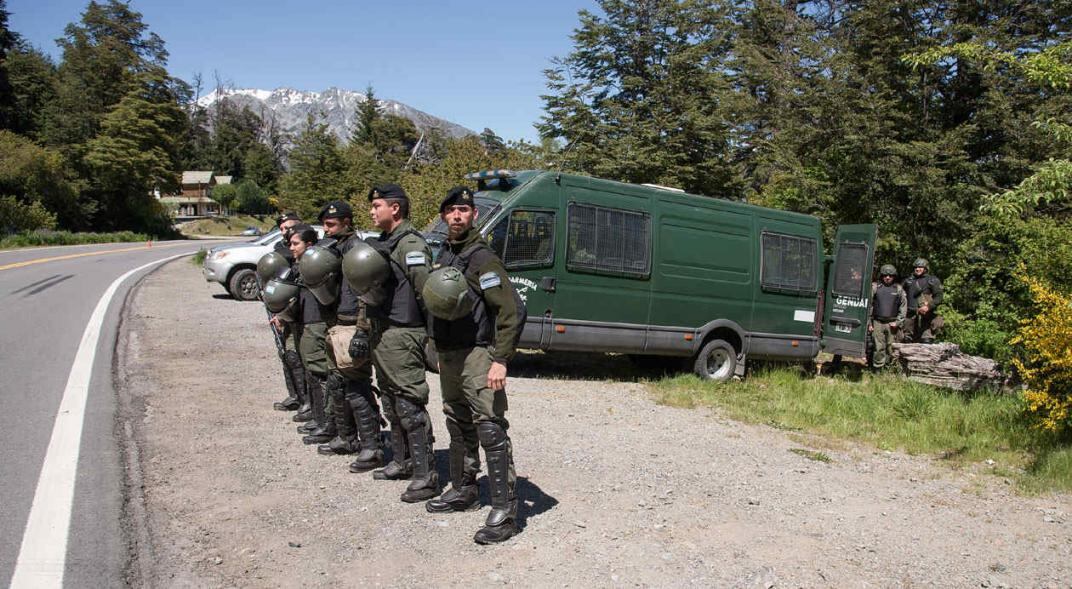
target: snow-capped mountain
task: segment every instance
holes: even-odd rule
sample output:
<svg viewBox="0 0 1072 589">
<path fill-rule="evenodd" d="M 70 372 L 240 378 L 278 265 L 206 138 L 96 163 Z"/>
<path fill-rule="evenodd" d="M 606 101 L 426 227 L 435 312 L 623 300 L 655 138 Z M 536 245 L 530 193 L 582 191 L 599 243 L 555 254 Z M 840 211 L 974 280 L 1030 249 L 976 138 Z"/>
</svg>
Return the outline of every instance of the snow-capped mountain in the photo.
<svg viewBox="0 0 1072 589">
<path fill-rule="evenodd" d="M 264 119 L 271 113 L 282 131 L 296 136 L 304 126 L 309 114 L 322 113 L 331 131 L 344 142 L 349 139 L 354 123 L 356 106 L 367 99 L 364 93 L 332 87 L 322 92 L 314 92 L 283 88 L 272 90 L 250 89 L 217 89 L 198 99 L 198 105 L 208 108 L 223 97 L 239 107 L 248 106 Z M 379 98 L 381 112 L 408 118 L 422 132 L 436 127 L 449 137 L 460 137 L 476 134 L 467 128 L 434 116 L 394 100 Z"/>
</svg>

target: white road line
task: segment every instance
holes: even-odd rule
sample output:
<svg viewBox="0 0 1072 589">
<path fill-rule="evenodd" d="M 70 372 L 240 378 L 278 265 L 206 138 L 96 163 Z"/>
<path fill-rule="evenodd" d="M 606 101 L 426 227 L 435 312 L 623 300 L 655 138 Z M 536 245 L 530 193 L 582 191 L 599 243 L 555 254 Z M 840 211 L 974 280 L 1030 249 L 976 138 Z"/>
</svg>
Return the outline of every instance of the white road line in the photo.
<svg viewBox="0 0 1072 589">
<path fill-rule="evenodd" d="M 56 417 L 10 585 L 11 589 L 62 587 L 74 491 L 76 479 L 85 409 L 96 351 L 104 319 L 111 301 L 121 284 L 132 275 L 147 268 L 191 254 L 187 253 L 172 256 L 145 264 L 127 272 L 112 282 L 99 301 L 90 318 L 81 339 Z"/>
</svg>

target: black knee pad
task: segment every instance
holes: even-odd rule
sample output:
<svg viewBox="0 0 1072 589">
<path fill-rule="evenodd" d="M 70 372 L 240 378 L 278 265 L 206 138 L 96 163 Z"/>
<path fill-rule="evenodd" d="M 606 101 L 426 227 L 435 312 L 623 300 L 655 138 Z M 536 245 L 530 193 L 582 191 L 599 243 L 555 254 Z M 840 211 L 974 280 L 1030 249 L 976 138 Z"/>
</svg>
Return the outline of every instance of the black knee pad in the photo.
<svg viewBox="0 0 1072 589">
<path fill-rule="evenodd" d="M 508 437 L 504 428 L 500 425 L 494 422 L 488 421 L 484 421 L 477 424 L 477 433 L 481 445 L 486 451 L 499 449 L 507 443 Z"/>
<path fill-rule="evenodd" d="M 329 373 L 324 386 L 328 393 L 330 395 L 334 398 L 344 398 L 346 394 L 346 378 L 340 373 L 334 371 Z"/>
<path fill-rule="evenodd" d="M 410 431 L 427 426 L 427 413 L 422 406 L 403 397 L 395 397 L 395 407 L 403 427 L 407 430 Z"/>
<path fill-rule="evenodd" d="M 293 350 L 287 350 L 284 354 L 284 361 L 287 366 L 292 369 L 296 369 L 302 367 L 301 359 L 299 353 Z"/>
</svg>

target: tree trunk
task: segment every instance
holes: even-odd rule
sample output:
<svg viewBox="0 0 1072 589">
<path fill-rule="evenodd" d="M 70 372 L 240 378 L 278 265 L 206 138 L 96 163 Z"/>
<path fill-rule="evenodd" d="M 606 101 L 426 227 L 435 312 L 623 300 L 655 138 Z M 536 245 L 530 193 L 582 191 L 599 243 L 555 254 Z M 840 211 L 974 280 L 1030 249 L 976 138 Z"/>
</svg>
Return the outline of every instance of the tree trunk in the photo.
<svg viewBox="0 0 1072 589">
<path fill-rule="evenodd" d="M 907 343 L 893 345 L 893 360 L 909 379 L 936 386 L 963 391 L 975 391 L 983 389 L 1001 390 L 1006 377 L 998 370 L 997 363 L 990 359 L 964 354 L 956 344 L 948 343 L 927 344 Z"/>
</svg>

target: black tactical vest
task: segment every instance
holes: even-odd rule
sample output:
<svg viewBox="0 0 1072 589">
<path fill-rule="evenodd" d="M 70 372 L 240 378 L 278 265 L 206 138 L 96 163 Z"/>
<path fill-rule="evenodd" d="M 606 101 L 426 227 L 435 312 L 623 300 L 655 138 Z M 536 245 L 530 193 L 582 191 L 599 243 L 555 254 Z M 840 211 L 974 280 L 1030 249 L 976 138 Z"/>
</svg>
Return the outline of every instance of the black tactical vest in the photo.
<svg viewBox="0 0 1072 589">
<path fill-rule="evenodd" d="M 274 247 L 274 251 L 282 256 L 293 266 L 295 262 L 294 256 L 285 242 L 285 240 L 281 240 L 276 243 Z"/>
<path fill-rule="evenodd" d="M 478 270 L 488 258 L 495 255 L 483 240 L 478 240 L 456 255 L 445 245 L 437 260 L 439 266 L 453 266 L 463 273 L 469 285 L 468 295 L 474 301 L 473 309 L 470 315 L 451 321 L 431 317 L 431 334 L 438 348 L 449 350 L 480 346 L 490 346 L 494 340 L 494 318 L 489 316 L 485 302 L 481 292 L 478 288 L 479 282 Z"/>
<path fill-rule="evenodd" d="M 347 281 L 340 276 L 340 293 L 335 306 L 335 312 L 342 323 L 350 324 L 357 319 L 358 311 L 358 296 L 350 287 Z M 336 238 L 327 236 L 317 244 L 334 249 L 340 257 L 352 248 L 355 240 L 360 239 L 354 231 Z"/>
<path fill-rule="evenodd" d="M 393 253 L 401 239 L 411 234 L 421 236 L 414 228 L 394 235 L 385 240 L 379 239 L 370 239 L 366 241 L 385 254 L 393 274 L 384 286 L 385 290 L 390 293 L 390 297 L 383 306 L 384 310 L 387 314 L 387 319 L 393 326 L 414 327 L 420 327 L 426 324 L 424 311 L 417 298 L 413 287 L 406 274 L 405 269 L 393 259 Z"/>
<path fill-rule="evenodd" d="M 882 322 L 891 322 L 897 320 L 902 296 L 904 291 L 899 285 L 895 284 L 888 286 L 884 284 L 879 284 L 873 296 L 873 314 L 874 318 Z"/>
</svg>

